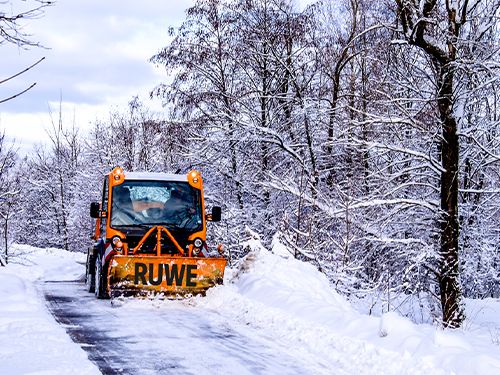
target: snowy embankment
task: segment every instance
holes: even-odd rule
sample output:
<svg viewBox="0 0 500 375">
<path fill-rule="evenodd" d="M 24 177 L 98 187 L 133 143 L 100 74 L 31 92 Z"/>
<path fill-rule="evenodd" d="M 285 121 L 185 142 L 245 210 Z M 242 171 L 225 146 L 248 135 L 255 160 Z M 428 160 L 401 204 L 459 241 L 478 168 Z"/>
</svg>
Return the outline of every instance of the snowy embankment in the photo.
<svg viewBox="0 0 500 375">
<path fill-rule="evenodd" d="M 463 329 L 452 331 L 425 324 L 416 324 L 392 311 L 377 318 L 357 313 L 346 300 L 333 291 L 327 279 L 311 265 L 293 259 L 280 243 L 274 241 L 272 253 L 263 248 L 257 239 L 248 244 L 253 250 L 242 263 L 239 270 L 232 275 L 232 282 L 222 288 L 213 289 L 207 299 L 200 300 L 201 304 L 211 307 L 233 318 L 262 328 L 290 342 L 290 347 L 316 353 L 331 360 L 349 373 L 394 374 L 419 373 L 426 374 L 446 373 L 455 374 L 500 374 L 500 300 L 467 301 L 467 310 L 470 315 Z"/>
<path fill-rule="evenodd" d="M 493 374 L 500 374 L 500 304 L 499 300 L 472 301 L 468 303 L 469 320 L 463 330 L 445 331 L 430 325 L 416 325 L 394 313 L 388 313 L 379 318 L 363 315 L 355 311 L 346 300 L 334 292 L 325 277 L 312 266 L 290 258 L 284 248 L 276 242 L 271 253 L 262 247 L 257 239 L 247 243 L 252 249 L 251 253 L 226 275 L 225 285 L 211 289 L 206 296 L 180 301 L 129 301 L 116 308 L 156 310 L 176 304 L 192 309 L 215 312 L 225 321 L 250 327 L 256 332 L 286 345 L 289 354 L 312 364 L 309 373 L 314 374 Z M 98 374 L 98 370 L 87 358 L 86 353 L 69 338 L 48 312 L 36 286 L 37 280 L 74 280 L 82 277 L 84 256 L 59 250 L 42 250 L 22 246 L 18 248 L 16 256 L 8 267 L 0 269 L 0 365 L 1 374 Z"/>
<path fill-rule="evenodd" d="M 71 340 L 64 328 L 60 326 L 48 312 L 42 297 L 36 287 L 36 282 L 41 279 L 50 280 L 74 280 L 80 278 L 82 273 L 82 265 L 78 263 L 85 260 L 82 254 L 71 253 L 56 249 L 37 249 L 25 246 L 20 246 L 15 248 L 15 256 L 7 267 L 0 267 L 0 373 L 7 375 L 25 374 L 50 375 L 85 374 L 100 374 L 98 368 L 88 360 L 86 352 Z"/>
</svg>

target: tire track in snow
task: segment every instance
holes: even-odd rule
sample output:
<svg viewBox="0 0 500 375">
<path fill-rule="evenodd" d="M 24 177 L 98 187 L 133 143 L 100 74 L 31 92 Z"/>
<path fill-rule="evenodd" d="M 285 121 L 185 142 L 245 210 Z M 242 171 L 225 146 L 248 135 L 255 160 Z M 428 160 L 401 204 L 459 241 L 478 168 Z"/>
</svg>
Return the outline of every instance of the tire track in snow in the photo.
<svg viewBox="0 0 500 375">
<path fill-rule="evenodd" d="M 289 355 L 286 348 L 248 327 L 233 326 L 215 312 L 174 304 L 162 303 L 160 308 L 155 308 L 151 303 L 125 303 L 121 306 L 113 307 L 108 301 L 96 300 L 93 295 L 86 292 L 82 282 L 45 282 L 42 287 L 48 308 L 57 320 L 65 329 L 74 342 L 78 343 L 88 354 L 89 359 L 97 365 L 102 373 L 107 375 L 124 374 L 235 374 L 316 374 L 321 364 L 314 364 L 315 371 L 308 363 Z"/>
</svg>

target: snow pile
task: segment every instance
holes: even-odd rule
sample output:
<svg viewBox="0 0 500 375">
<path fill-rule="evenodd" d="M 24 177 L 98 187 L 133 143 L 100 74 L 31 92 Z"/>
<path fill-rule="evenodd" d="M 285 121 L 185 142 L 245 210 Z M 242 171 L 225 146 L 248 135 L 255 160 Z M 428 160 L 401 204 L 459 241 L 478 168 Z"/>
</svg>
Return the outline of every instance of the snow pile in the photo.
<svg viewBox="0 0 500 375">
<path fill-rule="evenodd" d="M 334 366 L 350 373 L 387 374 L 417 373 L 428 374 L 448 373 L 461 374 L 500 374 L 500 314 L 490 312 L 487 326 L 469 322 L 469 326 L 461 330 L 451 331 L 424 324 L 417 325 L 394 312 L 386 313 L 379 318 L 363 315 L 355 311 L 345 299 L 333 291 L 327 279 L 311 265 L 293 259 L 285 248 L 277 241 L 273 241 L 273 252 L 266 250 L 254 236 L 247 244 L 252 250 L 238 266 L 238 270 L 228 275 L 225 285 L 210 290 L 206 298 L 197 300 L 198 305 L 216 310 L 232 319 L 258 327 L 290 343 L 290 348 L 300 348 L 318 355 Z M 494 303 L 500 307 L 499 301 L 490 301 Z"/>
<path fill-rule="evenodd" d="M 16 251 L 14 263 L 0 269 L 0 373 L 8 375 L 25 374 L 65 375 L 70 374 L 100 374 L 96 367 L 87 359 L 87 354 L 68 337 L 63 327 L 59 326 L 48 312 L 41 297 L 38 293 L 33 282 L 42 277 L 48 271 L 58 269 L 57 273 L 51 271 L 48 275 L 62 275 L 67 280 L 81 274 L 81 266 L 74 261 L 83 254 L 68 253 L 61 250 L 37 250 L 27 247 L 18 247 Z"/>
</svg>

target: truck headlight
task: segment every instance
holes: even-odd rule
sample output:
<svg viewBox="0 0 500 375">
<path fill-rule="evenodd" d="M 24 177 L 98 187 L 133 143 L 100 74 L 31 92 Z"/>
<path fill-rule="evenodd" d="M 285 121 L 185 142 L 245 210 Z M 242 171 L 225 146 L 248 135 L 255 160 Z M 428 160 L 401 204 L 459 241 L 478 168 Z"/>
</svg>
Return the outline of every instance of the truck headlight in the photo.
<svg viewBox="0 0 500 375">
<path fill-rule="evenodd" d="M 112 242 L 114 248 L 119 248 L 120 250 L 123 246 L 123 244 L 121 240 L 118 236 L 114 236 L 116 237 L 113 237 Z"/>
</svg>

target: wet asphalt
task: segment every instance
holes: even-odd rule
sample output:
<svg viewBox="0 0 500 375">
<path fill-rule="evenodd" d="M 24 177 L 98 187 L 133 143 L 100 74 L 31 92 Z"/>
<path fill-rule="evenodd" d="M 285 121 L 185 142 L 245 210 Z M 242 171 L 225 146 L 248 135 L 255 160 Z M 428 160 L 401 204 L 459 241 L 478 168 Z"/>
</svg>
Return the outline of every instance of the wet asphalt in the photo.
<svg viewBox="0 0 500 375">
<path fill-rule="evenodd" d="M 125 374 L 137 375 L 162 374 L 306 374 L 315 373 L 300 360 L 289 355 L 286 346 L 275 342 L 263 332 L 257 332 L 249 327 L 235 326 L 213 311 L 201 310 L 191 306 L 183 306 L 171 301 L 164 301 L 158 304 L 147 301 L 136 302 L 99 300 L 85 290 L 85 286 L 81 281 L 45 282 L 41 287 L 48 308 L 60 325 L 64 327 L 71 339 L 86 351 L 90 360 L 96 364 L 104 375 Z"/>
</svg>

